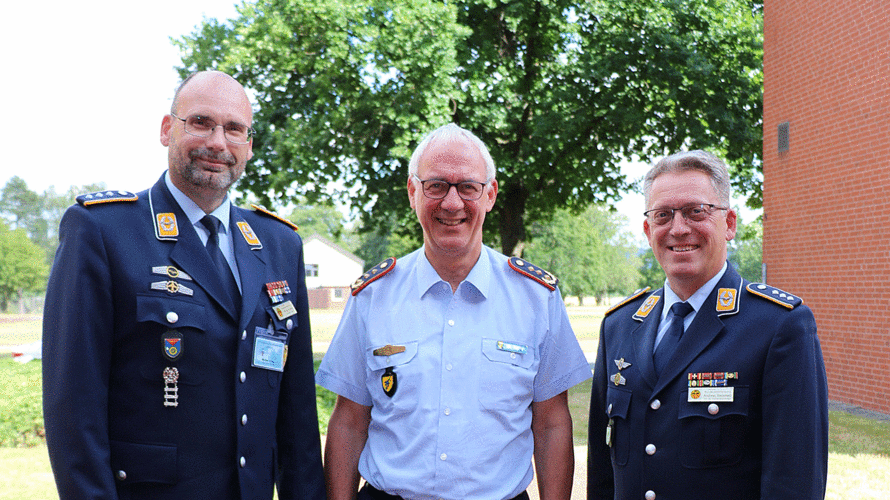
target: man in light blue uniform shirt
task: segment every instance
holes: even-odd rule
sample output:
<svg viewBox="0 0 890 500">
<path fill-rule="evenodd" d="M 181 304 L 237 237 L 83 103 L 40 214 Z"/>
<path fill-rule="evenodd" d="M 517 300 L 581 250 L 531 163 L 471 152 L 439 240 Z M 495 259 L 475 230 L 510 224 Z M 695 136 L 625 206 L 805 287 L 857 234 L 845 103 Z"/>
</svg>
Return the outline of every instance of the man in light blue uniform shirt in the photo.
<svg viewBox="0 0 890 500">
<path fill-rule="evenodd" d="M 360 474 L 367 482 L 358 494 L 359 499 L 436 499 L 491 500 L 523 499 L 534 474 L 531 461 L 534 454 L 541 498 L 569 499 L 574 467 L 571 420 L 565 391 L 592 375 L 573 332 L 554 277 L 523 260 L 504 256 L 482 244 L 482 224 L 495 202 L 498 187 L 493 162 L 484 144 L 471 133 L 451 123 L 430 133 L 412 154 L 407 185 L 410 202 L 423 228 L 425 246 L 402 258 L 384 261 L 357 280 L 336 334 L 316 376 L 317 383 L 339 394 L 329 426 L 325 455 L 325 472 L 329 500 L 356 498 Z"/>
</svg>

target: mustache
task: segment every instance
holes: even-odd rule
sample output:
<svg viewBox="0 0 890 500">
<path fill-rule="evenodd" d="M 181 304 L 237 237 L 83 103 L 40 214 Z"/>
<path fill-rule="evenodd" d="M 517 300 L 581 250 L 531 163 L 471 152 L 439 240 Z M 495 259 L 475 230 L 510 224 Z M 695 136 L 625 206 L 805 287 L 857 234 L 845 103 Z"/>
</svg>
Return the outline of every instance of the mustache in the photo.
<svg viewBox="0 0 890 500">
<path fill-rule="evenodd" d="M 231 166 L 235 164 L 236 160 L 234 156 L 227 152 L 213 152 L 206 148 L 198 148 L 189 152 L 189 158 L 215 161 L 221 161 Z"/>
</svg>

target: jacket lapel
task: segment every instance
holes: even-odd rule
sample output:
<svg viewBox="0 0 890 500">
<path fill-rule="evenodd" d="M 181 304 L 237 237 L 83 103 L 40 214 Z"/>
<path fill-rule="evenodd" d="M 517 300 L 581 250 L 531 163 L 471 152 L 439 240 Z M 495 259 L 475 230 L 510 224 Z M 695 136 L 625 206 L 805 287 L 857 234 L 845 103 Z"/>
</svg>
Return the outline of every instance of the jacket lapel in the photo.
<svg viewBox="0 0 890 500">
<path fill-rule="evenodd" d="M 244 209 L 233 206 L 231 212 L 231 224 L 234 248 L 237 263 L 242 287 L 242 299 L 241 324 L 238 330 L 243 330 L 251 317 L 251 312 L 256 309 L 259 298 L 262 294 L 263 285 L 262 281 L 265 275 L 265 262 L 263 258 L 262 245 L 249 244 L 243 229 L 239 223 L 247 224 L 243 217 Z M 250 237 L 258 242 L 258 237 L 250 230 Z"/>
<path fill-rule="evenodd" d="M 722 288 L 731 288 L 738 289 L 741 278 L 729 263 L 726 272 L 711 292 L 680 341 L 672 357 L 658 381 L 655 391 L 659 391 L 676 377 L 682 374 L 687 367 L 724 331 L 725 327 L 717 312 L 717 303 L 718 291 Z"/>
<path fill-rule="evenodd" d="M 223 292 L 224 286 L 212 261 L 196 232 L 168 189 L 163 177 L 150 189 L 150 202 L 153 219 L 157 225 L 158 214 L 173 214 L 175 218 L 178 229 L 176 236 L 164 239 L 173 243 L 173 248 L 170 254 L 170 259 L 183 271 L 190 275 L 196 285 L 201 287 L 211 298 L 221 305 L 226 312 L 233 320 L 237 320 L 232 300 Z"/>
<path fill-rule="evenodd" d="M 659 290 L 647 297 L 647 301 L 652 300 L 653 297 L 658 297 L 658 301 L 645 316 L 641 318 L 640 314 L 642 307 L 636 311 L 634 319 L 643 322 L 634 329 L 632 333 L 636 362 L 643 377 L 646 382 L 650 387 L 655 387 L 657 380 L 657 376 L 654 367 L 654 363 L 652 354 L 660 318 L 663 308 L 663 290 Z"/>
</svg>

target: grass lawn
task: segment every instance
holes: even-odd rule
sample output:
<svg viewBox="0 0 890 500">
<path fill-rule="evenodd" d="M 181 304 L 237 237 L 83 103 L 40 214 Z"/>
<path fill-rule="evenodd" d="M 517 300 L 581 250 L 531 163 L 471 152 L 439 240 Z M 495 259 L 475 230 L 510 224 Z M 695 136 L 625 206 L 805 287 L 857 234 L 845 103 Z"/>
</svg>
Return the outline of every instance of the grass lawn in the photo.
<svg viewBox="0 0 890 500">
<path fill-rule="evenodd" d="M 8 358 L 0 357 L 0 500 L 57 500 L 42 431 L 43 422 L 40 395 L 40 361 L 18 364 Z M 890 423 L 833 411 L 830 415 L 828 500 L 887 498 L 886 488 L 890 481 Z M 40 318 L 0 315 L 0 352 L 9 351 L 11 346 L 36 341 L 40 335 Z M 595 349 L 604 307 L 570 306 L 568 310 L 573 327 L 585 350 Z M 573 416 L 575 446 L 586 447 L 590 381 L 569 390 L 569 405 Z M 326 346 L 334 333 L 341 312 L 315 311 L 310 312 L 315 346 Z M 320 430 L 325 431 L 335 395 L 319 387 L 318 396 Z M 577 475 L 574 498 L 583 498 L 583 471 Z M 323 352 L 316 352 L 316 364 Z"/>
</svg>

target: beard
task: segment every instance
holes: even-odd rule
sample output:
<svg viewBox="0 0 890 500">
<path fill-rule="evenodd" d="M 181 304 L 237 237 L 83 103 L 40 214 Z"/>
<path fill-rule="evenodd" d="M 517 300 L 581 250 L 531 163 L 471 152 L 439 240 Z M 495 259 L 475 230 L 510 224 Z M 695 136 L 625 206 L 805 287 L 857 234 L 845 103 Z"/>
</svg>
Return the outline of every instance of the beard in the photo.
<svg viewBox="0 0 890 500">
<path fill-rule="evenodd" d="M 215 153 L 205 148 L 198 148 L 189 152 L 190 161 L 178 166 L 184 180 L 197 187 L 221 191 L 227 191 L 240 177 L 244 170 L 244 165 L 238 163 L 235 157 L 227 152 L 221 152 Z M 210 172 L 205 170 L 196 163 L 199 159 L 223 162 L 229 167 L 221 172 Z"/>
</svg>

